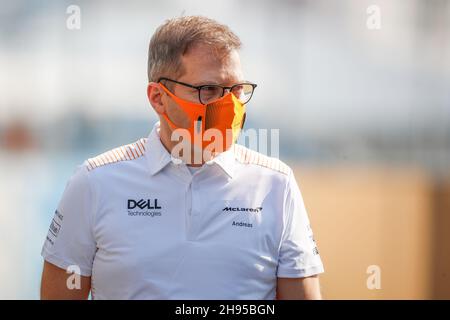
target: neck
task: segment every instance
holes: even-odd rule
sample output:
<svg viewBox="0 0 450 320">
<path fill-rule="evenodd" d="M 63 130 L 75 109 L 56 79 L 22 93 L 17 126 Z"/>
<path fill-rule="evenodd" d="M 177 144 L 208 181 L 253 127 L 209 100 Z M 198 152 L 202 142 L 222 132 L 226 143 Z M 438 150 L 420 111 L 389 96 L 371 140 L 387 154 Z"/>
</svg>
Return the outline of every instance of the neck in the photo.
<svg viewBox="0 0 450 320">
<path fill-rule="evenodd" d="M 195 152 L 199 152 L 190 147 L 189 152 L 183 152 L 184 148 L 181 152 L 176 152 L 172 153 L 176 145 L 177 145 L 181 142 L 171 140 L 172 131 L 167 122 L 161 117 L 160 120 L 160 127 L 159 134 L 161 142 L 165 148 L 172 156 L 180 159 L 184 162 L 189 166 L 195 166 L 193 167 L 201 166 L 205 163 L 205 159 L 200 155 L 197 154 L 197 157 L 195 157 Z M 185 154 L 186 153 L 186 157 Z M 190 152 L 190 156 L 189 155 Z"/>
</svg>

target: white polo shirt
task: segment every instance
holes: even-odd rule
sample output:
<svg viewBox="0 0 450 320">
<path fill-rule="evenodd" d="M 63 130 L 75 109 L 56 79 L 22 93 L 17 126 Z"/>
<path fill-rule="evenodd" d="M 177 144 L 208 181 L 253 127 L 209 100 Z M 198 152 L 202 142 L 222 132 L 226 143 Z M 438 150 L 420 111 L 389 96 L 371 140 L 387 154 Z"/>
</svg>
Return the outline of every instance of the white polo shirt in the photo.
<svg viewBox="0 0 450 320">
<path fill-rule="evenodd" d="M 117 148 L 85 161 L 70 179 L 59 204 L 42 250 L 42 255 L 46 261 L 65 269 L 72 265 L 79 266 L 82 275 L 91 276 L 92 298 L 97 299 L 275 299 L 277 277 L 300 278 L 324 272 L 301 195 L 291 169 L 278 159 L 270 158 L 237 144 L 197 170 L 190 172 L 185 164 L 175 164 L 159 139 L 159 123 L 157 123 L 148 138 Z"/>
</svg>

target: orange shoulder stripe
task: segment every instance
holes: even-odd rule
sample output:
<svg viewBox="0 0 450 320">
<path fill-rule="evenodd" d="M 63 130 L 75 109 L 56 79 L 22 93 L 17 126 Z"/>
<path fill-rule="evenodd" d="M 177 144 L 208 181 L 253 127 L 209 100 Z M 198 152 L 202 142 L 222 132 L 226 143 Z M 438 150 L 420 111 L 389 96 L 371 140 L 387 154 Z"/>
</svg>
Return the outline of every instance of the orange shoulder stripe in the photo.
<svg viewBox="0 0 450 320">
<path fill-rule="evenodd" d="M 268 168 L 282 173 L 288 175 L 291 169 L 284 163 L 280 160 L 272 157 L 267 156 L 255 151 L 249 149 L 240 145 L 236 144 L 234 145 L 235 149 L 234 151 L 235 159 L 244 164 L 253 164 Z"/>
<path fill-rule="evenodd" d="M 115 148 L 111 150 L 105 152 L 95 157 L 87 159 L 87 166 L 88 172 L 98 167 L 117 162 L 131 160 L 136 159 L 144 155 L 145 151 L 146 138 L 141 138 L 141 139 L 133 143 Z"/>
</svg>

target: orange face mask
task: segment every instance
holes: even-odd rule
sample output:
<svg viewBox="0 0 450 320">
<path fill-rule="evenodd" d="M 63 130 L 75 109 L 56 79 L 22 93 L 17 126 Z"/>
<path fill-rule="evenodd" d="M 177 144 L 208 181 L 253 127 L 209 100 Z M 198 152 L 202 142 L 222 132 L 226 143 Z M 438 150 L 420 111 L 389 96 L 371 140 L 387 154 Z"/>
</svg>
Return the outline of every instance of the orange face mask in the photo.
<svg viewBox="0 0 450 320">
<path fill-rule="evenodd" d="M 171 93 L 164 85 L 160 84 L 162 88 L 174 101 L 189 118 L 190 124 L 189 128 L 182 128 L 178 126 L 170 120 L 166 113 L 161 114 L 173 130 L 180 129 L 184 129 L 188 131 L 191 145 L 201 148 L 203 150 L 207 149 L 214 153 L 219 153 L 228 150 L 237 139 L 245 121 L 245 106 L 230 92 L 219 99 L 207 104 L 193 103 L 180 98 Z"/>
</svg>

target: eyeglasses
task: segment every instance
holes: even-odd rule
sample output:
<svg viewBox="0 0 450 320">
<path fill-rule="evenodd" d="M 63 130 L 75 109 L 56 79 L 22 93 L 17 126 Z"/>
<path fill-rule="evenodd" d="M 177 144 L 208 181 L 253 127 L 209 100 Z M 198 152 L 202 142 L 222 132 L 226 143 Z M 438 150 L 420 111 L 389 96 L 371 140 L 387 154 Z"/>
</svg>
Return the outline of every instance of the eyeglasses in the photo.
<svg viewBox="0 0 450 320">
<path fill-rule="evenodd" d="M 236 98 L 243 104 L 245 104 L 249 102 L 257 85 L 252 83 L 239 83 L 232 86 L 228 87 L 212 84 L 196 86 L 182 82 L 163 77 L 160 77 L 158 82 L 164 81 L 168 81 L 188 87 L 192 88 L 197 90 L 200 103 L 205 104 L 209 103 L 224 96 L 226 90 L 233 93 Z"/>
</svg>

